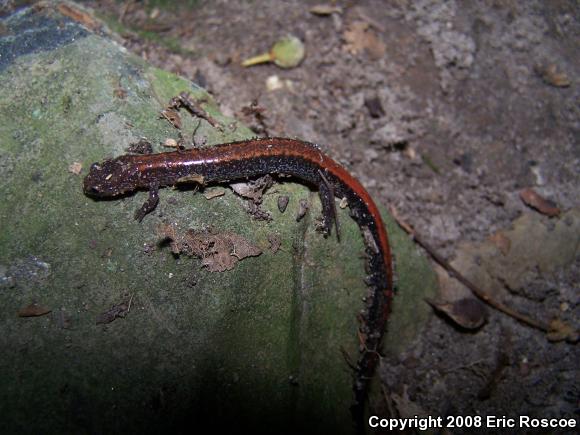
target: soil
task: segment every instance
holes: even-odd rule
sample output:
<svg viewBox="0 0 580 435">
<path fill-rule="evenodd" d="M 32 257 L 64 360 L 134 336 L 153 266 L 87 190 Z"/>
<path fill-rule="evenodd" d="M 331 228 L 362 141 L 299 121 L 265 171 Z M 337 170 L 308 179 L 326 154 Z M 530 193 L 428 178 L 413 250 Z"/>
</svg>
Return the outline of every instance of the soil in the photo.
<svg viewBox="0 0 580 435">
<path fill-rule="evenodd" d="M 188 78 L 207 88 L 220 103 L 223 113 L 237 116 L 261 134 L 296 137 L 320 144 L 330 155 L 347 166 L 369 190 L 377 202 L 397 208 L 398 214 L 446 259 L 456 258 L 467 241 L 477 246 L 496 232 L 509 229 L 519 216 L 537 213 L 548 229 L 555 221 L 525 206 L 518 194 L 530 186 L 565 212 L 579 206 L 580 148 L 579 73 L 580 7 L 576 1 L 533 1 L 489 0 L 480 2 L 380 0 L 332 3 L 336 11 L 329 15 L 315 15 L 309 10 L 320 1 L 295 1 L 275 2 L 258 0 L 251 2 L 180 2 L 180 7 L 159 2 L 86 2 L 111 22 L 122 23 L 122 44 L 155 65 Z M 425 332 L 400 356 L 385 351 L 381 374 L 392 415 L 483 416 L 579 418 L 580 390 L 579 371 L 580 351 L 575 343 L 548 341 L 543 333 L 519 323 L 505 315 L 490 309 L 488 323 L 473 332 L 460 328 L 444 316 L 434 313 Z M 548 273 L 533 271 L 522 286 L 530 291 L 505 291 L 499 295 L 508 306 L 546 322 L 558 315 L 577 325 L 580 312 L 578 234 L 569 242 L 575 245 L 573 261 Z M 298 67 L 285 70 L 271 64 L 242 68 L 242 60 L 268 50 L 277 39 L 289 34 L 299 37 L 306 45 L 306 58 Z M 265 84 L 270 76 L 278 76 L 282 88 L 270 92 Z M 263 119 L 243 108 L 257 100 Z M 509 433 L 528 432 L 513 428 Z"/>
</svg>

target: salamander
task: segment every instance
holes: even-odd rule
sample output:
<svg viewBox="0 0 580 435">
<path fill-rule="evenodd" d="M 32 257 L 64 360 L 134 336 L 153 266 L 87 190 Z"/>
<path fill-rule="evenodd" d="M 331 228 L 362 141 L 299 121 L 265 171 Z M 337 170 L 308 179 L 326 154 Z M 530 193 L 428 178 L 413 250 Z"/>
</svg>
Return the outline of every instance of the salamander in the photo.
<svg viewBox="0 0 580 435">
<path fill-rule="evenodd" d="M 289 175 L 318 190 L 323 208 L 323 230 L 326 235 L 330 234 L 333 222 L 336 222 L 335 198 L 346 198 L 352 217 L 360 228 L 365 242 L 369 274 L 366 280 L 369 289 L 364 308 L 360 314 L 360 353 L 356 364 L 353 389 L 354 397 L 351 411 L 359 430 L 363 430 L 364 408 L 370 380 L 373 376 L 378 363 L 381 340 L 386 327 L 393 295 L 393 279 L 392 260 L 387 233 L 377 206 L 363 186 L 346 170 L 314 145 L 300 140 L 284 138 L 259 138 L 249 140 L 181 151 L 144 155 L 125 155 L 92 165 L 89 173 L 84 180 L 84 193 L 95 198 L 109 198 L 129 194 L 138 190 L 149 190 L 149 197 L 135 216 L 139 221 L 158 205 L 158 188 L 192 181 L 205 185 L 262 176 L 268 174 Z"/>
</svg>

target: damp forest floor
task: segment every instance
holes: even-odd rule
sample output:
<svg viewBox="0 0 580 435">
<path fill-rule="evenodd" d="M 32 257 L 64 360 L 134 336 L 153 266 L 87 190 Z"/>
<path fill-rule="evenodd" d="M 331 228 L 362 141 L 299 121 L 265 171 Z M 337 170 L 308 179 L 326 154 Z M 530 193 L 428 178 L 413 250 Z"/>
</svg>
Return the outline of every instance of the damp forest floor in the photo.
<svg viewBox="0 0 580 435">
<path fill-rule="evenodd" d="M 383 206 L 391 207 L 433 247 L 504 304 L 543 322 L 558 318 L 578 329 L 580 308 L 579 214 L 580 194 L 580 55 L 580 7 L 576 1 L 529 1 L 491 0 L 482 2 L 375 0 L 329 2 L 315 14 L 310 10 L 323 1 L 182 2 L 101 0 L 84 2 L 118 34 L 123 45 L 157 67 L 177 73 L 207 89 L 216 98 L 224 115 L 238 117 L 260 135 L 296 137 L 323 145 L 330 155 L 345 164 Z M 580 353 L 577 343 L 548 340 L 545 334 L 489 308 L 485 325 L 473 331 L 462 328 L 442 314 L 433 312 L 424 332 L 399 355 L 386 351 L 381 366 L 382 381 L 392 416 L 530 416 L 542 418 L 580 418 Z M 271 64 L 245 68 L 239 65 L 244 59 L 267 50 L 277 39 L 291 33 L 305 42 L 306 57 L 298 67 L 285 70 Z M 524 204 L 519 194 L 529 187 L 559 207 L 560 215 L 552 218 Z M 440 270 L 440 299 L 453 301 L 470 294 Z M 260 115 L 246 108 L 256 101 Z M 488 429 L 488 433 L 508 433 L 501 429 Z M 456 427 L 453 434 L 467 431 Z M 520 428 L 509 433 L 528 432 Z"/>
</svg>

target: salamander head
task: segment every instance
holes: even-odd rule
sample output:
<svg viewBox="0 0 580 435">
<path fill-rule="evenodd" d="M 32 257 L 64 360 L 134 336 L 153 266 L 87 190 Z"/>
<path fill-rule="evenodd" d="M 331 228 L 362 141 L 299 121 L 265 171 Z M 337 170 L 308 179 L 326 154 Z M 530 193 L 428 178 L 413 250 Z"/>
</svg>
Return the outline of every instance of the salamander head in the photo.
<svg viewBox="0 0 580 435">
<path fill-rule="evenodd" d="M 111 160 L 107 160 L 101 163 L 95 163 L 91 165 L 89 173 L 84 180 L 84 193 L 89 196 L 99 198 L 115 197 L 138 189 L 138 182 L 137 171 L 122 157 Z"/>
</svg>

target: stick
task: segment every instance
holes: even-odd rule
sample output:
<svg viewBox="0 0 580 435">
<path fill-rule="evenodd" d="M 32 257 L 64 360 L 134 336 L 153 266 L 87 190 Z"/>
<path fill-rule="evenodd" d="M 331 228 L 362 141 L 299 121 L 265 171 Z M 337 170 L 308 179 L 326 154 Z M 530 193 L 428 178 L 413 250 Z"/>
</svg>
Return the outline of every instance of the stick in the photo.
<svg viewBox="0 0 580 435">
<path fill-rule="evenodd" d="M 410 225 L 403 221 L 398 214 L 397 210 L 392 205 L 390 211 L 397 224 L 414 239 L 416 243 L 420 245 L 428 254 L 454 278 L 463 284 L 475 294 L 481 300 L 492 307 L 517 320 L 527 325 L 547 333 L 551 331 L 550 327 L 544 323 L 520 313 L 514 310 L 500 302 L 495 300 L 489 295 L 474 284 L 464 276 L 439 254 L 426 242 L 418 235 Z"/>
</svg>

